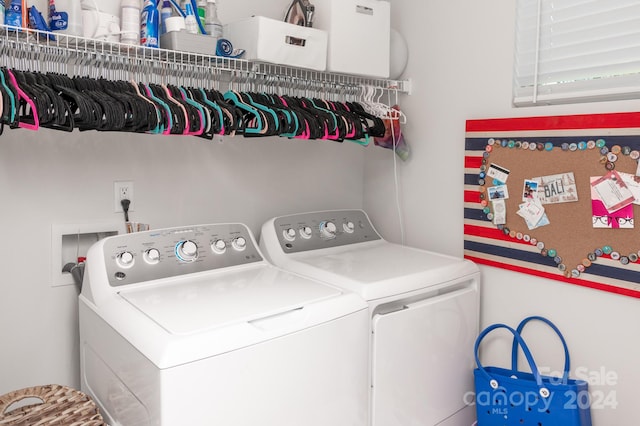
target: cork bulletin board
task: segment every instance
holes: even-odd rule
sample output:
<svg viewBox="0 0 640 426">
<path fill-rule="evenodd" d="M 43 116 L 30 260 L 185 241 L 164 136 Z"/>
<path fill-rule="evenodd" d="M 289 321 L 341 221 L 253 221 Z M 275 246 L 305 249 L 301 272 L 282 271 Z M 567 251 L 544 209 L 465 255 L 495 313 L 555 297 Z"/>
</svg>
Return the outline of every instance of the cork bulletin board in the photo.
<svg viewBox="0 0 640 426">
<path fill-rule="evenodd" d="M 479 263 L 633 297 L 640 297 L 640 182 L 638 162 L 640 158 L 640 112 L 615 114 L 581 115 L 504 119 L 470 120 L 466 122 L 464 214 L 465 257 Z"/>
</svg>

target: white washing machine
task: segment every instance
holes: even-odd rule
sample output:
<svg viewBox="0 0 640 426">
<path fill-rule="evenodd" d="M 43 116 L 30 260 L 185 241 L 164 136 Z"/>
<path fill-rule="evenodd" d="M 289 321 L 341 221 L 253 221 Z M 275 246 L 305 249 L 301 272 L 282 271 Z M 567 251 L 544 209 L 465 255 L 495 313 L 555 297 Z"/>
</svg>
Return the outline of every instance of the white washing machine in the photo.
<svg viewBox="0 0 640 426">
<path fill-rule="evenodd" d="M 387 242 L 377 233 L 365 212 L 361 210 L 340 210 L 297 214 L 274 218 L 264 224 L 261 233 L 260 247 L 267 258 L 280 267 L 357 293 L 368 302 L 370 319 L 370 424 L 374 426 L 470 426 L 476 417 L 469 392 L 473 391 L 473 347 L 479 325 L 479 269 L 470 261 Z"/>
<path fill-rule="evenodd" d="M 368 326 L 367 304 L 355 294 L 276 268 L 264 260 L 249 229 L 241 224 L 213 224 L 168 229 L 114 236 L 101 240 L 90 248 L 79 306 L 82 390 L 94 397 L 109 425 L 198 426 L 234 426 L 367 425 L 367 340 L 364 334 Z"/>
</svg>

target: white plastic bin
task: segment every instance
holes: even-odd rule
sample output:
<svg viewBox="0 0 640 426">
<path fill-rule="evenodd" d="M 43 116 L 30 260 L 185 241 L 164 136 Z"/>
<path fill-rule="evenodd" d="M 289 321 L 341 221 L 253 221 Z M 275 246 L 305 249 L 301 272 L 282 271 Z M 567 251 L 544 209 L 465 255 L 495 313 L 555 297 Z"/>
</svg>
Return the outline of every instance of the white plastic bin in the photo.
<svg viewBox="0 0 640 426">
<path fill-rule="evenodd" d="M 322 30 L 295 25 L 261 16 L 256 16 L 226 25 L 224 35 L 233 44 L 234 48 L 246 50 L 245 59 L 267 62 L 324 71 L 326 67 L 328 37 L 326 32 Z"/>
<path fill-rule="evenodd" d="M 327 66 L 328 71 L 385 78 L 389 77 L 390 64 L 389 60 L 390 42 L 390 2 L 383 0 L 312 0 L 315 7 L 313 27 L 327 31 L 329 36 Z"/>
</svg>

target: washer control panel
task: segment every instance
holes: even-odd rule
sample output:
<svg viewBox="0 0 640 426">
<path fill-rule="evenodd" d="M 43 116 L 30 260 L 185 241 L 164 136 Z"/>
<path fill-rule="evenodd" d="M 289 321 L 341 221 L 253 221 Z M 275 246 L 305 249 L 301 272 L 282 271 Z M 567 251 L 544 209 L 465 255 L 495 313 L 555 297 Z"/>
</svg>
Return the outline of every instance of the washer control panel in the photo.
<svg viewBox="0 0 640 426">
<path fill-rule="evenodd" d="M 381 239 L 380 235 L 376 232 L 365 212 L 361 210 L 339 210 L 337 211 L 330 211 L 306 213 L 281 217 L 274 219 L 274 230 L 282 249 L 286 253 L 293 253 L 352 244 Z"/>
<path fill-rule="evenodd" d="M 259 252 L 249 229 L 244 224 L 211 224 L 158 230 L 113 236 L 104 240 L 103 252 L 109 283 L 112 287 L 116 287 L 153 280 L 262 261 L 262 257 Z"/>
</svg>

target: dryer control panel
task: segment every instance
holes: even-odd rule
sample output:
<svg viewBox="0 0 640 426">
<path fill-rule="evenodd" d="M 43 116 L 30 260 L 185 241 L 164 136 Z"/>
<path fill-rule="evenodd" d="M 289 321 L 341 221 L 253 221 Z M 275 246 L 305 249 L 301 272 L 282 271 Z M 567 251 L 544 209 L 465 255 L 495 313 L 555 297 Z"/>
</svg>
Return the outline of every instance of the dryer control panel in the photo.
<svg viewBox="0 0 640 426">
<path fill-rule="evenodd" d="M 262 261 L 263 259 L 256 246 L 255 241 L 249 229 L 244 224 L 211 224 L 158 230 L 113 236 L 103 240 L 102 255 L 109 284 L 113 287 L 117 287 L 146 281 L 183 275 Z M 89 257 L 88 262 L 101 261 Z"/>
<path fill-rule="evenodd" d="M 275 233 L 282 250 L 286 253 L 293 253 L 359 243 L 381 239 L 380 235 L 376 232 L 365 212 L 361 210 L 337 210 L 333 211 L 314 212 L 280 217 L 273 219 L 273 230 L 267 230 L 263 229 L 263 233 L 269 231 Z"/>
</svg>

